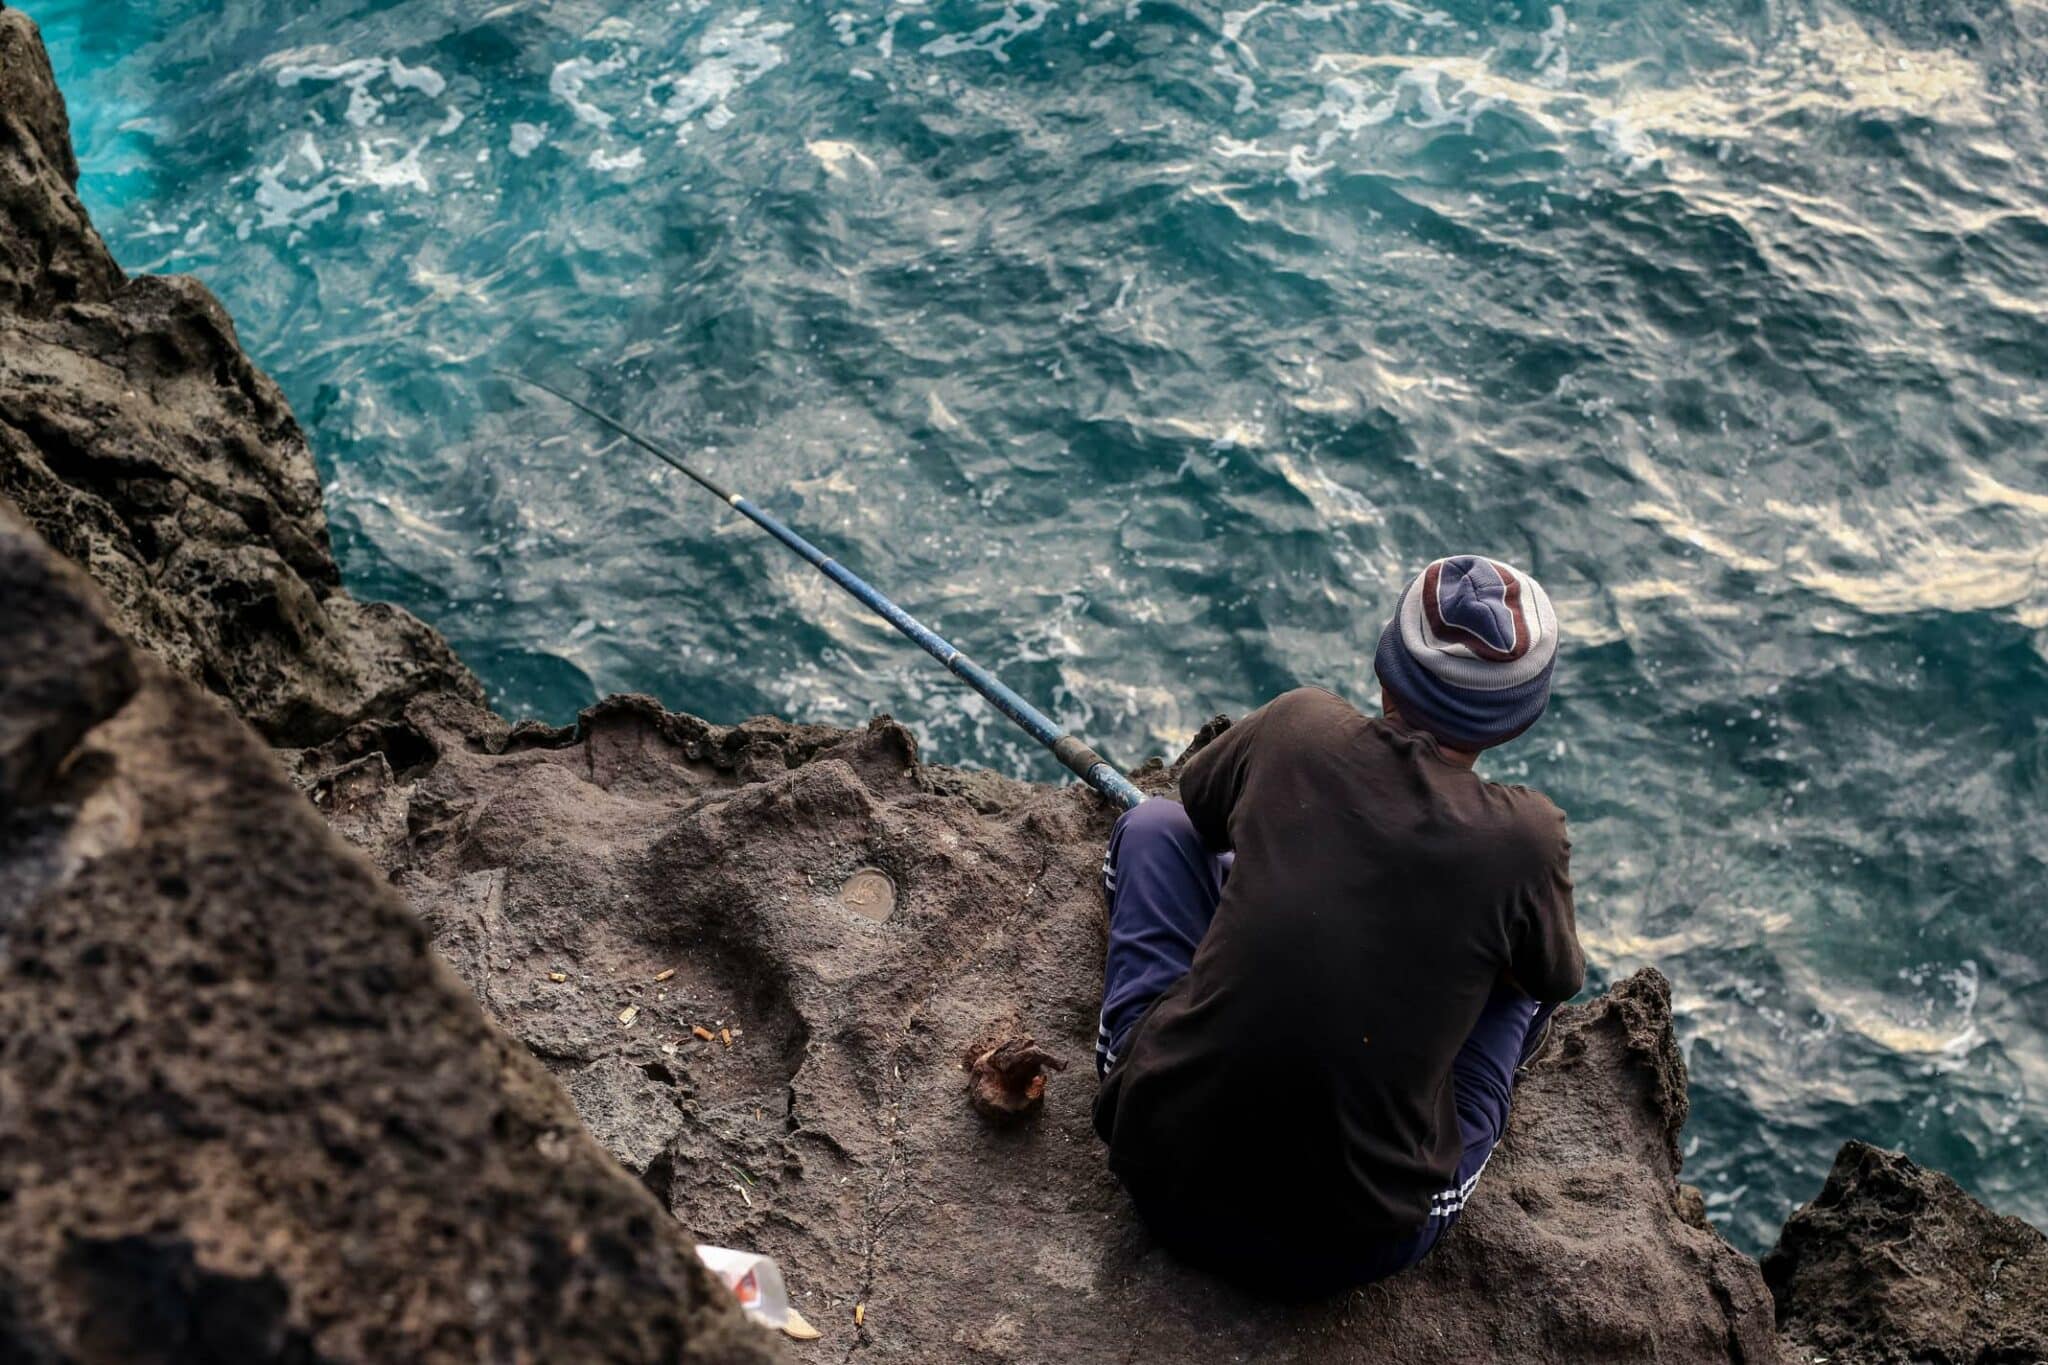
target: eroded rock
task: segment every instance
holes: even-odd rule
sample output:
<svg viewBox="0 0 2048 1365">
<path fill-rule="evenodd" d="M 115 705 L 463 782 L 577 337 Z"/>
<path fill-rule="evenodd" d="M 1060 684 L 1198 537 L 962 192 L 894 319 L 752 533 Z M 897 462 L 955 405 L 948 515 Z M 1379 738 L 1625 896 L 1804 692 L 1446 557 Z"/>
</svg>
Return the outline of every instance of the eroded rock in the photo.
<svg viewBox="0 0 2048 1365">
<path fill-rule="evenodd" d="M 1902 1154 L 1853 1141 L 1843 1146 L 1818 1197 L 1794 1213 L 1762 1267 L 1775 1299 L 1788 1359 L 1801 1365 L 1825 1359 L 1835 1365 L 2029 1365 L 2048 1360 L 2048 1237 L 2017 1218 L 2000 1216 L 1977 1202 L 1945 1175 L 1924 1169 Z"/>
<path fill-rule="evenodd" d="M 770 1361 L 775 1351 L 697 1264 L 687 1233 L 588 1138 L 560 1085 L 492 1023 L 432 949 L 418 920 L 367 862 L 329 831 L 265 746 L 221 705 L 151 658 L 120 658 L 96 591 L 0 502 L 0 602 L 41 622 L 0 650 L 0 696 L 55 698 L 10 714 L 18 754 L 0 777 L 0 1257 L 0 1359 L 55 1362 Z"/>
<path fill-rule="evenodd" d="M 1662 977 L 1640 972 L 1594 1003 L 1566 1010 L 1460 1227 L 1421 1269 L 1337 1301 L 1300 1309 L 1254 1301 L 1175 1264 L 1151 1243 L 1101 1162 L 1085 1075 L 1047 1085 L 1034 1123 L 998 1129 L 960 1102 L 959 1058 L 997 1060 L 979 1030 L 991 1017 L 1033 1021 L 1026 1049 L 1089 1055 L 1105 928 L 1094 876 L 1110 816 L 1090 795 L 920 764 L 909 732 L 884 718 L 857 732 L 763 720 L 719 727 L 635 697 L 607 699 L 567 727 L 503 723 L 438 635 L 396 608 L 357 603 L 340 588 L 305 440 L 274 386 L 242 356 L 226 314 L 196 282 L 123 278 L 79 207 L 65 117 L 32 25 L 0 8 L 0 490 L 101 586 L 107 606 L 13 523 L 0 532 L 0 1040 L 0 1357 L 10 1360 L 757 1360 L 771 1349 L 705 1281 L 682 1232 L 776 1254 L 825 1339 L 801 1358 L 1037 1362 L 1774 1361 L 1779 1347 L 1759 1270 L 1709 1228 L 1698 1192 L 1678 1182 L 1686 1090 Z M 1994 1362 L 2040 1359 L 2040 1236 L 1979 1209 L 1934 1177 L 1875 1162 L 1796 1218 L 1771 1270 L 1794 1357 Z M 201 688 L 223 698 L 289 755 L 303 798 Z M 377 875 L 323 830 L 317 813 L 378 863 Z M 1274 1199 L 1315 1198 L 1266 1170 Z"/>
</svg>

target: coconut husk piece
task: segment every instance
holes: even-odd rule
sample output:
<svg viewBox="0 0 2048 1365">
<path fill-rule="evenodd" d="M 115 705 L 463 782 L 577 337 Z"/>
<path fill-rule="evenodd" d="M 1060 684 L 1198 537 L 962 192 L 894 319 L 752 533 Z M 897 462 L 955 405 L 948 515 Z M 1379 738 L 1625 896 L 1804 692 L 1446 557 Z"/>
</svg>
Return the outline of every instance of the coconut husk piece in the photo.
<svg viewBox="0 0 2048 1365">
<path fill-rule="evenodd" d="M 998 1123 L 1015 1122 L 1041 1109 L 1050 1071 L 1064 1071 L 1067 1063 L 1039 1046 L 1033 1037 L 1012 1027 L 997 1027 L 966 1048 L 960 1063 L 968 1075 L 967 1095 L 973 1108 L 984 1117 Z"/>
</svg>

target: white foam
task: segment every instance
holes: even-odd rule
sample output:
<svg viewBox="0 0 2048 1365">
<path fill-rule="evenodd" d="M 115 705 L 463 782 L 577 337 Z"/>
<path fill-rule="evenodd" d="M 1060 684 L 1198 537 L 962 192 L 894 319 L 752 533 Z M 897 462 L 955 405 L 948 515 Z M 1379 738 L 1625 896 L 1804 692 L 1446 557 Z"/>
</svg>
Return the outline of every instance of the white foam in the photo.
<svg viewBox="0 0 2048 1365">
<path fill-rule="evenodd" d="M 1240 114 L 1250 111 L 1256 106 L 1256 83 L 1251 77 L 1239 71 L 1232 65 L 1225 45 L 1219 42 L 1211 51 L 1217 59 L 1210 70 L 1237 89 L 1233 105 L 1233 112 Z"/>
<path fill-rule="evenodd" d="M 845 165 L 850 161 L 855 162 L 872 174 L 878 171 L 876 163 L 856 145 L 850 142 L 834 140 L 814 140 L 806 143 L 806 148 L 822 165 L 828 174 L 836 178 L 845 178 Z"/>
<path fill-rule="evenodd" d="M 1400 86 L 1377 100 L 1372 99 L 1372 92 L 1360 83 L 1345 77 L 1336 77 L 1325 83 L 1322 100 L 1314 112 L 1314 121 L 1329 120 L 1334 127 L 1325 137 L 1333 139 L 1335 134 L 1354 135 L 1366 128 L 1381 125 L 1392 119 L 1399 109 L 1401 94 Z M 1326 140 L 1318 149 L 1323 150 L 1329 145 Z"/>
<path fill-rule="evenodd" d="M 331 215 L 338 207 L 339 179 L 330 177 L 303 188 L 294 188 L 285 184 L 282 178 L 288 161 L 281 161 L 260 172 L 254 198 L 259 214 L 255 226 L 262 229 L 293 228 L 317 222 Z"/>
<path fill-rule="evenodd" d="M 338 63 L 291 64 L 281 67 L 276 78 L 280 87 L 290 88 L 304 81 L 333 82 L 375 77 L 385 71 L 386 63 L 384 58 L 364 58 Z"/>
<path fill-rule="evenodd" d="M 439 73 L 426 66 L 410 67 L 397 58 L 369 57 L 334 63 L 295 63 L 282 66 L 277 73 L 278 85 L 288 89 L 303 82 L 342 83 L 350 90 L 350 101 L 344 117 L 356 128 L 366 128 L 380 119 L 384 103 L 368 87 L 382 76 L 397 90 L 413 90 L 436 99 L 446 90 L 446 81 Z"/>
<path fill-rule="evenodd" d="M 316 176 L 324 173 L 327 168 L 326 162 L 316 139 L 309 133 L 303 133 L 296 154 L 304 160 L 307 166 L 307 173 Z"/>
<path fill-rule="evenodd" d="M 260 170 L 253 199 L 259 214 L 254 226 L 261 229 L 296 228 L 320 221 L 338 209 L 338 196 L 344 185 L 343 178 L 327 175 L 328 166 L 313 135 L 304 132 L 297 145 L 275 163 Z M 287 175 L 312 182 L 295 187 L 286 182 Z"/>
<path fill-rule="evenodd" d="M 1454 27 L 1457 21 L 1450 15 L 1440 11 L 1424 9 L 1400 0 L 1373 0 L 1374 7 L 1393 14 L 1398 18 L 1427 27 Z"/>
<path fill-rule="evenodd" d="M 1287 166 L 1282 171 L 1283 177 L 1295 185 L 1298 199 L 1307 200 L 1326 192 L 1320 181 L 1331 170 L 1334 163 L 1327 161 L 1317 162 L 1311 158 L 1305 145 L 1296 145 L 1290 149 Z"/>
<path fill-rule="evenodd" d="M 511 126 L 508 147 L 514 157 L 522 159 L 528 157 L 548 140 L 545 130 L 538 125 L 524 122 L 516 122 Z"/>
<path fill-rule="evenodd" d="M 1264 147 L 1255 141 L 1241 141 L 1219 134 L 1212 145 L 1216 155 L 1225 159 L 1276 158 L 1284 157 L 1286 153 L 1278 149 Z"/>
<path fill-rule="evenodd" d="M 713 24 L 697 42 L 702 59 L 687 72 L 663 77 L 654 84 L 656 92 L 666 86 L 670 94 L 657 111 L 664 121 L 678 125 L 678 140 L 684 138 L 689 121 L 700 118 L 704 127 L 714 130 L 727 126 L 734 117 L 728 98 L 784 62 L 785 52 L 775 43 L 793 30 L 788 22 L 759 23 L 759 10 L 748 10 L 728 21 Z"/>
<path fill-rule="evenodd" d="M 1552 5 L 1549 10 L 1549 25 L 1539 37 L 1540 47 L 1534 63 L 1540 83 L 1553 88 L 1561 87 L 1569 77 L 1570 67 L 1569 53 L 1564 45 L 1569 26 L 1566 11 L 1562 5 Z"/>
<path fill-rule="evenodd" d="M 1006 4 L 1001 16 L 966 35 L 948 34 L 933 40 L 920 49 L 925 55 L 946 56 L 972 52 L 984 53 L 1000 63 L 1008 63 L 1008 45 L 1024 34 L 1041 28 L 1050 14 L 1059 7 L 1051 0 L 1023 0 L 1023 10 L 1013 4 Z"/>
<path fill-rule="evenodd" d="M 355 177 L 356 183 L 386 189 L 409 188 L 431 193 L 431 187 L 420 159 L 426 144 L 424 140 L 388 159 L 381 154 L 382 149 L 404 147 L 398 140 L 385 138 L 364 141 L 359 146 L 359 162 Z"/>
<path fill-rule="evenodd" d="M 1633 175 L 1653 165 L 1657 159 L 1655 147 L 1649 136 L 1636 126 L 1625 111 L 1595 119 L 1591 126 L 1593 134 L 1608 154 L 1608 159 L 1622 168 L 1624 174 Z"/>
<path fill-rule="evenodd" d="M 1243 39 L 1244 30 L 1251 20 L 1272 7 L 1272 0 L 1262 0 L 1248 9 L 1225 12 L 1222 17 L 1219 41 L 1212 46 L 1210 54 L 1214 60 L 1211 71 L 1236 89 L 1232 112 L 1242 114 L 1255 108 L 1257 87 L 1254 78 L 1239 69 L 1233 60 L 1233 54 L 1248 67 L 1255 70 L 1260 68 L 1256 53 Z"/>
<path fill-rule="evenodd" d="M 387 75 L 391 84 L 396 88 L 417 90 L 431 99 L 438 99 L 445 91 L 447 82 L 440 74 L 428 67 L 408 67 L 399 59 L 393 58 L 388 61 Z"/>
<path fill-rule="evenodd" d="M 1491 96 L 1473 96 L 1469 89 L 1460 88 L 1447 99 L 1439 88 L 1443 73 L 1433 65 L 1406 70 L 1396 82 L 1395 94 L 1397 98 L 1406 93 L 1414 94 L 1415 111 L 1406 121 L 1409 126 L 1423 129 L 1456 125 L 1469 132 L 1479 115 L 1498 102 Z M 1452 103 L 1461 95 L 1466 97 L 1463 106 L 1454 108 Z"/>
<path fill-rule="evenodd" d="M 634 147 L 622 154 L 613 155 L 600 148 L 592 151 L 587 160 L 588 167 L 601 173 L 629 172 L 644 168 L 645 158 L 642 148 Z"/>
<path fill-rule="evenodd" d="M 1225 12 L 1222 17 L 1221 32 L 1224 39 L 1237 46 L 1252 65 L 1258 65 L 1255 55 L 1242 41 L 1243 32 L 1251 20 L 1275 7 L 1274 0 L 1261 0 L 1248 9 Z"/>
<path fill-rule="evenodd" d="M 552 95 L 566 104 L 578 119 L 601 129 L 609 129 L 614 121 L 614 116 L 584 98 L 584 90 L 593 81 L 616 74 L 627 66 L 624 58 L 615 56 L 599 62 L 583 57 L 571 58 L 557 64 L 550 75 L 549 88 Z"/>
</svg>

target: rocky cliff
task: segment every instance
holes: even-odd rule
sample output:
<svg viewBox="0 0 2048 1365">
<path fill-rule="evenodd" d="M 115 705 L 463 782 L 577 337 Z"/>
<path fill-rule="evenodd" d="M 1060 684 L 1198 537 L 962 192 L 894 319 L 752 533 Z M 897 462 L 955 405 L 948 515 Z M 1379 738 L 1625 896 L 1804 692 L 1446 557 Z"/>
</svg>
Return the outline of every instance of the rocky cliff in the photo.
<svg viewBox="0 0 2048 1365">
<path fill-rule="evenodd" d="M 557 1081 L 482 1012 L 390 884 L 328 828 L 240 712 L 269 739 L 310 741 L 426 693 L 467 705 L 476 687 L 434 634 L 400 612 L 356 605 L 337 586 L 310 460 L 277 391 L 242 356 L 220 307 L 193 281 L 124 281 L 78 208 L 64 113 L 33 27 L 0 11 L 0 688 L 0 1361 L 55 1362 L 642 1361 L 767 1362 L 780 1354 L 697 1264 L 687 1232 L 592 1140 Z M 10 498 L 99 583 L 97 587 L 25 524 Z"/>
<path fill-rule="evenodd" d="M 770 1341 L 699 1268 L 684 1231 L 590 1139 L 565 1095 L 530 1054 L 490 1022 L 432 949 L 418 920 L 371 866 L 327 829 L 263 744 L 219 702 L 122 641 L 98 592 L 0 504 L 0 716 L 0 1346 L 0 1359 L 23 1362 L 608 1361 L 770 1361 Z"/>
<path fill-rule="evenodd" d="M 759 720 L 728 728 L 615 697 L 561 729 L 503 723 L 435 633 L 397 609 L 357 604 L 339 585 L 306 445 L 274 386 L 243 357 L 221 308 L 192 280 L 125 280 L 79 208 L 63 109 L 32 26 L 0 11 L 0 495 L 99 584 L 96 591 L 11 515 L 0 533 L 0 1221 L 0 1357 L 36 1361 L 706 1360 L 1087 1361 L 2023 1361 L 2044 1355 L 2041 1239 L 1933 1177 L 1865 1157 L 1793 1222 L 1766 1273 L 1721 1240 L 1678 1175 L 1686 1086 L 1662 977 L 1647 971 L 1566 1012 L 1460 1227 L 1421 1269 L 1332 1303 L 1290 1309 L 1249 1299 L 1176 1265 L 1152 1245 L 1104 1169 L 1087 1117 L 1104 914 L 1094 877 L 1110 815 L 1089 795 L 923 764 L 907 731 L 883 718 L 856 732 Z M 742 1321 L 687 1254 L 692 1236 L 777 1254 L 823 1341 L 787 1348 Z M 1007 1034 L 1072 1060 L 1032 1120 L 993 1127 L 967 1104 L 962 1057 Z M 1274 1199 L 1314 1198 L 1267 1170 Z"/>
<path fill-rule="evenodd" d="M 441 692 L 480 702 L 481 690 L 437 634 L 398 608 L 356 602 L 340 588 L 312 461 L 299 428 L 274 383 L 245 358 L 226 312 L 198 281 L 177 277 L 126 279 L 111 259 L 74 193 L 77 171 L 65 116 L 39 38 L 23 13 L 0 16 L 0 470 L 0 486 L 57 549 L 92 573 L 122 633 L 180 674 L 227 699 L 241 716 L 274 744 L 309 744 L 422 693 Z"/>
</svg>

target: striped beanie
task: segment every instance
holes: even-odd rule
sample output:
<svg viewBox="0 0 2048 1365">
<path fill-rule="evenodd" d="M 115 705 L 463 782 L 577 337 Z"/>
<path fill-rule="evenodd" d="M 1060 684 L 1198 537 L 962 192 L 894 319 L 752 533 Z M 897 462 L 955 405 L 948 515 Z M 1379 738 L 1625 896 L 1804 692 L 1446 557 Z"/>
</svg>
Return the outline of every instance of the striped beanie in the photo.
<svg viewBox="0 0 2048 1365">
<path fill-rule="evenodd" d="M 1407 588 L 1380 639 L 1373 665 L 1385 693 L 1406 720 L 1458 748 L 1477 749 L 1508 742 L 1532 725 L 1546 709 L 1559 634 L 1551 602 L 1536 580 L 1505 563 L 1473 555 L 1456 555 L 1432 562 Z"/>
</svg>

